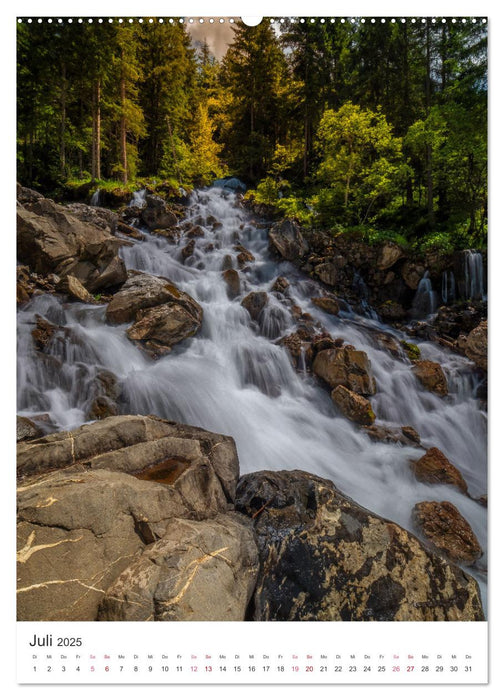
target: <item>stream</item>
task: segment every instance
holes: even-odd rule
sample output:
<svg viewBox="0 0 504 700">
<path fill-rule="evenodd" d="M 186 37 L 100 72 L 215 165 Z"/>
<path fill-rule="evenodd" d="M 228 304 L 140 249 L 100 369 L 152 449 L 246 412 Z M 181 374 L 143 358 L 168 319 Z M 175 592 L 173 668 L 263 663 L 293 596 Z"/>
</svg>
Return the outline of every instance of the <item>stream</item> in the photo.
<svg viewBox="0 0 504 700">
<path fill-rule="evenodd" d="M 451 501 L 468 521 L 485 551 L 487 509 L 449 486 L 422 484 L 415 479 L 408 461 L 422 456 L 425 449 L 373 441 L 356 425 L 343 417 L 320 382 L 305 372 L 293 368 L 289 352 L 274 341 L 296 330 L 296 324 L 283 302 L 272 295 L 257 325 L 239 302 L 251 291 L 268 291 L 279 274 L 290 281 L 289 293 L 296 304 L 319 321 L 333 337 L 341 338 L 368 354 L 378 391 L 370 398 L 378 423 L 393 426 L 411 425 L 417 430 L 425 447 L 437 446 L 461 472 L 473 497 L 487 493 L 487 419 L 475 395 L 476 378 L 471 361 L 433 343 L 413 341 L 420 347 L 422 358 L 440 362 L 448 379 L 449 396 L 442 398 L 424 389 L 414 375 L 409 364 L 377 346 L 375 336 L 377 330 L 405 340 L 408 336 L 374 319 L 355 314 L 349 307 L 338 316 L 327 315 L 310 300 L 327 292 L 288 262 L 275 260 L 268 251 L 268 228 L 255 226 L 250 213 L 238 205 L 234 194 L 218 187 L 192 193 L 186 218 L 198 224 L 212 216 L 223 226 L 202 225 L 204 237 L 195 238 L 194 253 L 184 261 L 181 252 L 187 241 L 174 242 L 141 229 L 146 239 L 121 248 L 127 268 L 167 277 L 198 301 L 204 312 L 202 329 L 191 339 L 178 344 L 168 356 L 153 360 L 126 338 L 128 324 L 113 326 L 105 322 L 105 305 L 72 304 L 53 294 L 36 295 L 18 312 L 18 414 L 30 417 L 47 413 L 53 430 L 71 430 L 86 421 L 100 371 L 107 370 L 116 374 L 120 388 L 119 413 L 150 414 L 233 436 L 237 444 L 241 473 L 267 469 L 301 469 L 329 479 L 356 502 L 412 531 L 411 510 L 416 503 L 426 500 Z M 222 272 L 225 255 L 235 256 L 238 241 L 256 257 L 241 273 L 241 294 L 230 301 Z M 31 335 L 37 314 L 66 330 L 55 335 L 45 353 L 37 352 Z M 474 568 L 466 569 L 478 580 L 485 601 L 486 554 Z"/>
</svg>

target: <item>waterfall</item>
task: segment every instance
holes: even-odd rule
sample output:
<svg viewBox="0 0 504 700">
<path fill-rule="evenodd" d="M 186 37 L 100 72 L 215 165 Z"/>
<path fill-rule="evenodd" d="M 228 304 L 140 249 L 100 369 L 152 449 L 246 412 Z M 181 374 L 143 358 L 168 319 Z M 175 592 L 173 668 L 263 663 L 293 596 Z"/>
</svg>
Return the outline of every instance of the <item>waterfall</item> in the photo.
<svg viewBox="0 0 504 700">
<path fill-rule="evenodd" d="M 430 277 L 428 269 L 419 283 L 412 305 L 413 318 L 423 318 L 432 314 L 436 311 L 437 305 L 437 299 L 435 291 L 432 288 Z"/>
<path fill-rule="evenodd" d="M 100 206 L 100 200 L 101 192 L 99 188 L 93 193 L 90 203 L 93 206 Z"/>
<path fill-rule="evenodd" d="M 465 298 L 469 300 L 481 300 L 485 299 L 484 288 L 484 272 L 482 256 L 480 252 L 473 250 L 464 250 L 464 282 Z"/>
<path fill-rule="evenodd" d="M 449 486 L 422 484 L 414 479 L 408 462 L 423 455 L 424 449 L 371 441 L 366 432 L 342 417 L 327 391 L 306 369 L 305 357 L 301 354 L 299 372 L 279 339 L 298 329 L 290 308 L 295 304 L 334 336 L 368 353 L 378 390 L 370 401 L 379 421 L 389 425 L 411 425 L 419 432 L 424 446 L 438 446 L 460 470 L 474 496 L 486 493 L 486 417 L 473 393 L 473 367 L 467 359 L 427 341 L 418 344 L 423 357 L 441 363 L 448 377 L 451 395 L 445 399 L 423 389 L 407 363 L 376 345 L 376 331 L 385 332 L 399 340 L 408 337 L 374 319 L 357 315 L 342 301 L 339 317 L 328 315 L 310 301 L 312 297 L 324 295 L 324 289 L 288 262 L 273 260 L 268 251 L 268 231 L 255 226 L 250 214 L 238 205 L 234 191 L 218 187 L 192 192 L 187 210 L 187 224 L 197 222 L 205 235 L 195 239 L 194 253 L 184 261 L 181 252 L 188 240 L 174 241 L 142 231 L 146 239 L 120 249 L 127 268 L 166 277 L 197 300 L 204 312 L 202 329 L 193 338 L 175 346 L 171 354 L 154 361 L 126 338 L 126 325 L 107 325 L 104 305 L 69 304 L 57 295 L 36 295 L 18 311 L 18 413 L 30 417 L 46 414 L 51 429 L 72 429 L 88 420 L 89 408 L 106 373 L 116 375 L 119 413 L 151 414 L 233 436 L 236 442 L 242 473 L 263 469 L 302 469 L 332 480 L 338 488 L 365 507 L 410 529 L 412 507 L 421 500 L 450 500 L 470 523 L 484 550 L 486 541 L 486 511 L 482 506 Z M 225 257 L 238 269 L 236 245 L 239 241 L 255 258 L 240 271 L 240 296 L 230 300 L 222 271 Z M 58 327 L 43 351 L 34 346 L 32 334 L 38 315 Z M 250 292 L 268 292 L 268 302 L 255 322 L 240 302 Z M 420 283 L 415 300 L 430 314 L 436 307 L 428 273 Z M 278 276 L 289 279 L 288 298 L 269 292 Z"/>
<path fill-rule="evenodd" d="M 133 196 L 129 203 L 129 206 L 136 206 L 141 207 L 145 206 L 146 202 L 146 189 L 133 192 Z"/>
<path fill-rule="evenodd" d="M 442 300 L 444 304 L 451 303 L 455 300 L 456 293 L 455 290 L 456 283 L 455 282 L 455 277 L 453 271 L 444 271 L 442 277 Z"/>
</svg>

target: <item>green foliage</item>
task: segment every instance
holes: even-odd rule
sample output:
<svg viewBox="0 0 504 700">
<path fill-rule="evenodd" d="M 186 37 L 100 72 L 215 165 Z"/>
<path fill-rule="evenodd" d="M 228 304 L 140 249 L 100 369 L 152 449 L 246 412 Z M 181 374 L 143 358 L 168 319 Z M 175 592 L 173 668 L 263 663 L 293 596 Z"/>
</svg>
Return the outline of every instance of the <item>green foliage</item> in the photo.
<svg viewBox="0 0 504 700">
<path fill-rule="evenodd" d="M 421 355 L 420 349 L 415 344 L 408 342 L 402 339 L 400 342 L 408 357 L 412 362 L 420 359 Z"/>
<path fill-rule="evenodd" d="M 315 175 L 324 188 L 317 206 L 323 220 L 326 214 L 340 216 L 348 222 L 365 223 L 380 203 L 389 201 L 397 190 L 400 174 L 399 163 L 401 155 L 401 140 L 393 136 L 392 128 L 381 113 L 363 109 L 347 101 L 338 111 L 326 110 L 321 120 L 317 134 L 317 147 L 323 158 Z"/>
<path fill-rule="evenodd" d="M 185 189 L 208 184 L 223 174 L 236 174 L 255 188 L 247 195 L 308 226 L 321 226 L 337 234 L 360 236 L 372 243 L 390 239 L 425 251 L 484 246 L 487 230 L 487 94 L 486 27 L 481 23 L 332 23 L 288 21 L 281 24 L 265 20 L 253 28 L 236 21 L 232 40 L 222 61 L 215 58 L 206 43 L 195 49 L 188 24 L 180 23 L 18 23 L 18 115 L 17 148 L 18 176 L 22 183 L 49 193 L 60 191 L 84 199 L 97 187 L 128 191 L 142 178 L 171 196 L 177 196 L 181 184 Z"/>
</svg>

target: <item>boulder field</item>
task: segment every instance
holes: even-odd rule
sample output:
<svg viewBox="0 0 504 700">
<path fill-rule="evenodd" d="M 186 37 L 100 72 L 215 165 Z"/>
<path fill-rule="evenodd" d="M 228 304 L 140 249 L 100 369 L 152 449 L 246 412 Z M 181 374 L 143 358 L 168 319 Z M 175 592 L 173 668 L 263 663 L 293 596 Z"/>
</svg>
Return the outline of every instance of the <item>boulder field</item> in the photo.
<svg viewBox="0 0 504 700">
<path fill-rule="evenodd" d="M 442 555 L 453 550 L 438 540 L 439 523 L 450 504 L 442 503 L 429 527 L 429 508 L 419 503 L 419 524 L 435 541 L 432 550 L 407 530 L 362 508 L 338 490 L 332 482 L 302 471 L 256 472 L 241 477 L 234 439 L 152 416 L 111 416 L 74 430 L 24 440 L 18 444 L 18 492 L 17 615 L 22 620 L 482 620 L 483 614 L 477 581 Z M 470 552 L 458 555 L 464 563 L 482 554 L 466 528 L 461 536 Z"/>
</svg>

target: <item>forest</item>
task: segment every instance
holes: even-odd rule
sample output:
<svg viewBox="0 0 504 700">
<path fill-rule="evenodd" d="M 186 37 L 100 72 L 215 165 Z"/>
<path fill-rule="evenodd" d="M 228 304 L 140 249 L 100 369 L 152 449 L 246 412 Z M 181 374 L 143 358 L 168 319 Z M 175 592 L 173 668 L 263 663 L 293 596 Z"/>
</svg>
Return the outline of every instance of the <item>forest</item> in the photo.
<svg viewBox="0 0 504 700">
<path fill-rule="evenodd" d="M 56 198 L 87 181 L 92 187 L 137 189 L 139 184 L 169 188 L 173 193 L 207 185 L 217 178 L 233 175 L 247 183 L 246 197 L 308 227 L 321 227 L 336 233 L 351 229 L 371 239 L 394 236 L 399 242 L 448 249 L 485 246 L 487 218 L 487 27 L 483 20 L 456 19 L 354 20 L 309 18 L 304 20 L 264 20 L 255 28 L 238 21 L 233 25 L 233 39 L 220 61 L 212 53 L 207 42 L 193 42 L 187 23 L 176 20 L 94 22 L 18 23 L 18 181 Z"/>
</svg>

